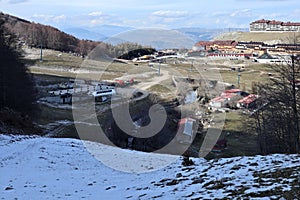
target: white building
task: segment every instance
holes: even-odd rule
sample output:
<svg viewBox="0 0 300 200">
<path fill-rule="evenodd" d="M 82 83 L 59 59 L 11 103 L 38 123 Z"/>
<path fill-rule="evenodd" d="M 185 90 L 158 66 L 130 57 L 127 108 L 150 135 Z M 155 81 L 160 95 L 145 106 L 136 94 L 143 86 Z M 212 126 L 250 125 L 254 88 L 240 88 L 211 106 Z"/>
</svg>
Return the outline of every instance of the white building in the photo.
<svg viewBox="0 0 300 200">
<path fill-rule="evenodd" d="M 270 20 L 260 19 L 262 20 L 253 21 L 255 22 L 250 23 L 250 30 L 251 32 L 270 31 L 287 31 L 300 32 L 300 23 L 298 22 L 284 22 L 280 21 Z"/>
</svg>

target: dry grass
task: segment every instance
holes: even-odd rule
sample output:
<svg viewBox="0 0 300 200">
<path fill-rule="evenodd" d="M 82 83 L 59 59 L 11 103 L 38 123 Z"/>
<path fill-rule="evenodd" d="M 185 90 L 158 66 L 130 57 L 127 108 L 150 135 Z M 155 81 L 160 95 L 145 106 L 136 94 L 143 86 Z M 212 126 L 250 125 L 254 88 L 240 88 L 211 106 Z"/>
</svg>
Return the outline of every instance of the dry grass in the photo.
<svg viewBox="0 0 300 200">
<path fill-rule="evenodd" d="M 165 85 L 160 84 L 156 84 L 152 86 L 148 89 L 148 91 L 158 93 L 170 93 L 170 89 L 169 88 L 164 86 Z"/>
<path fill-rule="evenodd" d="M 36 60 L 36 63 L 34 63 L 38 66 L 54 66 L 71 67 L 76 68 L 80 67 L 81 64 L 83 60 L 82 58 L 77 56 L 73 56 L 72 54 L 63 53 L 59 53 L 55 51 L 53 51 L 52 54 L 48 53 L 48 54 L 43 56 L 43 62 L 40 62 L 40 60 Z"/>
<path fill-rule="evenodd" d="M 252 84 L 255 82 L 263 83 L 268 81 L 269 79 L 268 74 L 266 73 L 262 73 L 259 71 L 255 71 L 249 72 L 251 71 L 240 72 L 240 89 L 250 92 L 252 92 Z M 235 85 L 237 85 L 238 79 L 238 72 L 234 71 L 220 71 L 220 73 L 224 82 L 229 83 Z"/>
<path fill-rule="evenodd" d="M 217 40 L 227 40 L 246 41 L 254 41 L 261 42 L 276 41 L 284 43 L 292 43 L 294 38 L 300 37 L 300 33 L 298 32 L 275 32 L 277 33 L 271 32 L 232 32 L 228 33 L 225 33 L 214 39 Z"/>
<path fill-rule="evenodd" d="M 47 50 L 47 54 L 45 54 L 43 58 L 43 62 L 41 62 L 37 59 L 33 60 L 32 66 L 29 67 L 29 71 L 32 73 L 41 74 L 46 74 L 60 76 L 75 78 L 76 77 L 84 79 L 99 80 L 111 80 L 120 77 L 124 75 L 133 74 L 137 74 L 139 75 L 148 72 L 154 71 L 145 64 L 138 65 L 114 62 L 108 60 L 106 61 L 98 61 L 85 59 L 85 60 L 80 57 L 72 55 L 72 54 L 56 52 L 56 51 Z"/>
</svg>

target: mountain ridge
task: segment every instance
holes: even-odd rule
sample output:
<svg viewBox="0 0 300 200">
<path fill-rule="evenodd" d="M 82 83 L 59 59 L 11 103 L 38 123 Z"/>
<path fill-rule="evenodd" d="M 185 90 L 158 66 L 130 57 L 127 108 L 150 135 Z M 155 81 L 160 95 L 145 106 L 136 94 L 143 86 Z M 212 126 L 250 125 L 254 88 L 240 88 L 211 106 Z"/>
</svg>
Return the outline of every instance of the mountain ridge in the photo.
<svg viewBox="0 0 300 200">
<path fill-rule="evenodd" d="M 32 22 L 7 14 L 0 12 L 0 20 L 2 20 L 6 29 L 7 29 L 6 34 L 14 35 L 19 41 L 19 42 L 24 44 L 30 47 L 35 47 L 39 48 L 41 47 L 61 51 L 70 52 L 68 51 L 77 53 L 81 55 L 85 55 L 91 50 L 95 48 L 99 43 L 99 42 L 85 40 L 81 40 L 54 27 L 48 25 L 44 25 L 39 23 Z"/>
</svg>

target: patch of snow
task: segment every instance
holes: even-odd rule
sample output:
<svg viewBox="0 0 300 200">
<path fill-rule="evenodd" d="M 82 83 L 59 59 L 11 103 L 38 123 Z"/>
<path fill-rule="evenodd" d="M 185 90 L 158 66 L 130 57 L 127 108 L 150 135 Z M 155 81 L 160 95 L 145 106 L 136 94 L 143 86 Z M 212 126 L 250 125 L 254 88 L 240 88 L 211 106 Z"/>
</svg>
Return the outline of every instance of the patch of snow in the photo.
<svg viewBox="0 0 300 200">
<path fill-rule="evenodd" d="M 5 199 L 79 199 L 83 198 L 88 199 L 186 199 L 198 198 L 203 199 L 228 198 L 242 198 L 254 192 L 265 191 L 278 187 L 285 191 L 291 190 L 294 178 L 290 177 L 274 183 L 271 178 L 265 180 L 266 186 L 260 185 L 254 173 L 263 173 L 293 167 L 300 167 L 299 155 L 284 155 L 278 154 L 267 156 L 225 158 L 207 161 L 202 158 L 192 158 L 195 164 L 191 166 L 182 166 L 182 159 L 176 159 L 169 155 L 158 155 L 115 148 L 91 142 L 83 142 L 79 140 L 62 138 L 46 138 L 35 136 L 22 136 L 0 135 L 0 198 Z M 163 165 L 166 160 L 174 159 L 173 163 L 161 169 L 145 173 L 121 172 L 109 167 L 109 163 L 123 165 L 128 157 L 121 157 L 117 155 L 124 150 L 131 155 L 132 162 L 128 169 L 149 169 L 152 165 L 134 166 L 144 160 L 147 163 Z M 89 153 L 85 145 L 89 148 L 97 149 L 98 154 L 105 154 L 107 159 L 101 162 L 94 156 Z M 231 191 L 240 191 L 241 187 L 246 190 L 240 194 L 233 195 Z M 266 196 L 256 199 L 267 199 L 271 198 Z M 139 161 L 132 159 L 132 155 L 134 155 Z M 274 199 L 282 196 L 272 195 Z"/>
</svg>

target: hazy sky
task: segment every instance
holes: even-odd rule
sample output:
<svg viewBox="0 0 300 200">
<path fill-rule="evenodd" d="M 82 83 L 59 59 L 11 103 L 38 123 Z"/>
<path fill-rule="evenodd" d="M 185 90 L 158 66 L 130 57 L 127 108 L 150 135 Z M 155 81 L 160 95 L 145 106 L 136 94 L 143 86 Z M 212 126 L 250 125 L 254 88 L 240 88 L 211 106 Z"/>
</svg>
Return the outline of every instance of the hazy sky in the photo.
<svg viewBox="0 0 300 200">
<path fill-rule="evenodd" d="M 74 0 L 70 1 L 56 0 L 0 0 L 0 11 L 33 21 L 54 26 L 59 28 L 66 27 L 89 27 L 106 24 L 114 25 L 127 26 L 138 28 L 167 28 L 190 27 L 217 28 L 248 28 L 249 22 L 262 18 L 289 21 L 300 21 L 300 0 L 184 0 L 150 0 L 146 1 L 140 0 Z"/>
</svg>

